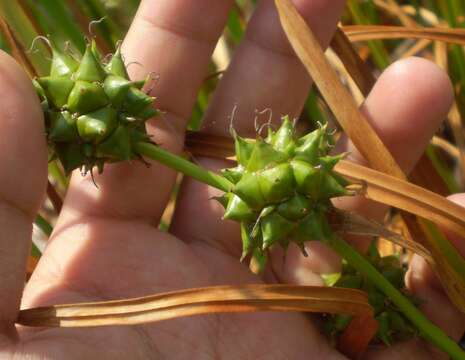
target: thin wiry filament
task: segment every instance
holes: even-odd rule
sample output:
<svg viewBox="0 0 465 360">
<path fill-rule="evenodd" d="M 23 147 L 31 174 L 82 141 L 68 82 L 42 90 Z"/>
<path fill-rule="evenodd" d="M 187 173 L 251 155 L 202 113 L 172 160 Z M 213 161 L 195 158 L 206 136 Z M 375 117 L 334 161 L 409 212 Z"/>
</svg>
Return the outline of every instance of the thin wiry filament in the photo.
<svg viewBox="0 0 465 360">
<path fill-rule="evenodd" d="M 267 108 L 261 111 L 255 110 L 254 125 L 255 130 L 260 136 L 260 132 L 262 128 L 263 127 L 258 125 L 258 121 L 259 115 L 262 115 L 267 113 L 269 114 L 268 121 L 264 124 L 266 125 L 267 123 L 269 127 L 271 123 L 273 116 L 273 112 L 271 108 Z"/>
<path fill-rule="evenodd" d="M 53 48 L 49 39 L 48 38 L 48 37 L 42 35 L 38 35 L 33 39 L 30 48 L 25 52 L 28 53 L 33 53 L 33 50 L 37 40 L 41 40 L 45 42 L 48 46 L 51 51 Z M 39 50 L 35 50 L 36 53 Z"/>
<path fill-rule="evenodd" d="M 235 137 L 236 131 L 235 133 L 234 126 L 234 122 L 238 107 L 238 105 L 239 104 L 235 103 L 231 112 L 231 115 L 227 116 L 229 117 L 229 132 L 232 137 Z"/>
<path fill-rule="evenodd" d="M 90 21 L 88 27 L 88 32 L 90 37 L 93 38 L 95 37 L 95 35 L 92 30 L 94 26 L 103 22 L 106 18 L 106 16 L 105 16 L 98 20 L 96 20 Z"/>
</svg>

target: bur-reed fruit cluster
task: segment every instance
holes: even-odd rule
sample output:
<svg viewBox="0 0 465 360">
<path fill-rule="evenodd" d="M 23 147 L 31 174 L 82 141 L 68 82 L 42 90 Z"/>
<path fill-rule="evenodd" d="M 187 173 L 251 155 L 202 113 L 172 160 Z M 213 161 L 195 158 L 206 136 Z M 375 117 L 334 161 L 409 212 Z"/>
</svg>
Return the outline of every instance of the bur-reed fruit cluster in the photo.
<svg viewBox="0 0 465 360">
<path fill-rule="evenodd" d="M 259 137 L 253 141 L 249 141 L 234 133 L 235 149 L 238 167 L 223 170 L 223 175 L 234 184 L 233 188 L 220 199 L 225 208 L 224 218 L 240 222 L 243 247 L 242 260 L 251 254 L 252 261 L 262 270 L 267 258 L 267 249 L 278 244 L 286 249 L 291 242 L 296 243 L 305 253 L 304 242 L 311 240 L 323 240 L 328 239 L 332 231 L 328 221 L 327 215 L 332 206 L 330 202 L 331 198 L 347 195 L 347 181 L 333 172 L 333 168 L 343 155 L 333 156 L 329 154 L 333 141 L 325 125 L 308 134 L 299 138 L 292 122 L 286 117 L 277 131 L 269 130 L 266 138 Z"/>
<path fill-rule="evenodd" d="M 154 98 L 145 93 L 142 89 L 148 80 L 138 81 L 130 81 L 119 47 L 112 56 L 109 62 L 105 64 L 95 46 L 95 42 L 90 42 L 86 48 L 84 55 L 79 59 L 52 46 L 53 57 L 49 76 L 36 78 L 33 82 L 39 95 L 44 112 L 47 140 L 53 158 L 58 158 L 67 174 L 78 167 L 85 173 L 91 171 L 96 166 L 101 173 L 105 163 L 115 162 L 141 158 L 132 145 L 138 142 L 151 142 L 145 128 L 145 121 L 158 114 L 153 106 Z"/>
</svg>

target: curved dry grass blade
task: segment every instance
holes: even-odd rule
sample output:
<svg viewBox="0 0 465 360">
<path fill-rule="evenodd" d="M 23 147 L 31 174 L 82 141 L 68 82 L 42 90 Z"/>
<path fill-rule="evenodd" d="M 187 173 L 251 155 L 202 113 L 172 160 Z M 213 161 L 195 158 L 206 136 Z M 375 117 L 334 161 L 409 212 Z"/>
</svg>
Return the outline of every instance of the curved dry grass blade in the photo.
<svg viewBox="0 0 465 360">
<path fill-rule="evenodd" d="M 348 161 L 341 160 L 335 167 L 336 172 L 360 184 L 364 195 L 369 199 L 386 204 L 411 213 L 431 221 L 446 228 L 460 236 L 465 237 L 465 208 L 458 205 L 437 194 L 403 180 Z"/>
<path fill-rule="evenodd" d="M 352 46 L 349 40 L 343 31 L 338 27 L 331 42 L 331 47 L 341 60 L 348 72 L 359 88 L 362 93 L 365 97 L 369 94 L 376 81 L 370 70 L 360 57 Z"/>
<path fill-rule="evenodd" d="M 338 288 L 283 285 L 250 284 L 234 286 L 219 286 L 184 290 L 165 293 L 139 298 L 114 301 L 62 305 L 22 310 L 16 323 L 29 326 L 76 327 L 119 325 L 129 325 L 160 321 L 181 317 L 203 314 L 230 312 L 292 311 L 303 312 L 341 313 L 359 316 L 373 316 L 373 310 L 369 304 L 366 293 L 357 290 Z"/>
<path fill-rule="evenodd" d="M 409 250 L 423 257 L 430 263 L 434 264 L 434 262 L 429 251 L 420 244 L 399 234 L 388 229 L 381 224 L 363 217 L 354 213 L 338 210 L 336 209 L 331 217 L 331 224 L 335 231 L 339 231 L 344 233 L 365 236 L 370 236 L 381 237 L 393 243 Z"/>
<path fill-rule="evenodd" d="M 212 135 L 195 131 L 187 131 L 185 142 L 186 151 L 192 156 L 202 156 L 211 157 L 219 159 L 230 159 L 234 161 L 235 157 L 234 145 L 231 138 L 224 136 Z"/>
<path fill-rule="evenodd" d="M 458 148 L 453 144 L 447 140 L 442 138 L 438 136 L 434 136 L 431 142 L 431 144 L 437 147 L 443 151 L 449 156 L 453 158 L 457 158 L 460 156 L 460 152 Z"/>
<path fill-rule="evenodd" d="M 409 48 L 404 52 L 401 54 L 400 58 L 403 59 L 415 56 L 429 46 L 432 42 L 431 40 L 427 39 L 422 39 L 414 43 L 414 45 Z"/>
<path fill-rule="evenodd" d="M 361 41 L 410 38 L 415 39 L 425 39 L 450 43 L 465 45 L 465 29 L 449 28 L 435 28 L 413 27 L 378 25 L 349 25 L 341 27 L 351 41 Z"/>
<path fill-rule="evenodd" d="M 417 23 L 404 12 L 400 5 L 394 0 L 385 0 L 387 1 L 379 0 L 374 0 L 373 3 L 382 9 L 389 12 L 395 16 L 404 26 L 417 26 Z"/>
</svg>

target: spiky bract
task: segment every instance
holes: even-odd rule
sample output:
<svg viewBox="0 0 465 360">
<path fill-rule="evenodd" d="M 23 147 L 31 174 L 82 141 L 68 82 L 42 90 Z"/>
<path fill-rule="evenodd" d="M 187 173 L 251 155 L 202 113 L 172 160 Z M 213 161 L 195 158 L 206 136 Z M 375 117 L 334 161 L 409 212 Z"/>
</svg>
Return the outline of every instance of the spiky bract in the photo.
<svg viewBox="0 0 465 360">
<path fill-rule="evenodd" d="M 252 253 L 252 261 L 262 270 L 266 260 L 266 250 L 277 243 L 286 249 L 290 242 L 294 242 L 304 250 L 304 242 L 311 240 L 326 240 L 331 233 L 326 214 L 331 207 L 330 199 L 348 194 L 345 188 L 347 182 L 333 172 L 333 168 L 343 155 L 329 156 L 332 139 L 324 126 L 300 138 L 296 135 L 294 126 L 287 117 L 283 119 L 281 127 L 275 132 L 270 129 L 265 139 L 259 138 L 251 142 L 234 133 L 236 154 L 238 167 L 223 170 L 224 176 L 234 183 L 233 190 L 220 199 L 226 209 L 224 218 L 240 222 L 243 247 L 242 260 Z"/>
<path fill-rule="evenodd" d="M 153 107 L 154 98 L 146 94 L 142 89 L 146 81 L 130 81 L 119 47 L 108 64 L 104 64 L 94 42 L 88 45 L 82 58 L 78 60 L 53 46 L 53 56 L 50 75 L 34 79 L 34 84 L 41 100 L 45 118 L 47 137 L 53 156 L 59 159 L 66 173 L 80 167 L 84 172 L 91 171 L 95 165 L 101 172 L 105 163 L 141 158 L 134 150 L 133 144 L 142 141 L 151 142 L 145 130 L 145 121 L 158 114 Z"/>
</svg>

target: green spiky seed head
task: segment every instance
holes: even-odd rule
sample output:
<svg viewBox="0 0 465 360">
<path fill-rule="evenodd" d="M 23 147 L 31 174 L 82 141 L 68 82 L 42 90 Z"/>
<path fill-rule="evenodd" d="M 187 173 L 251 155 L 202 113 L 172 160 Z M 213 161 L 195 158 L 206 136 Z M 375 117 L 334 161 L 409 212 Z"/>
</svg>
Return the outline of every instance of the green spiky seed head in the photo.
<svg viewBox="0 0 465 360">
<path fill-rule="evenodd" d="M 52 46 L 53 58 L 49 76 L 36 78 L 33 82 L 42 103 L 46 124 L 47 139 L 54 158 L 58 158 L 67 174 L 73 170 L 79 168 L 86 172 L 97 166 L 101 172 L 105 163 L 141 158 L 134 148 L 134 143 L 143 141 L 151 142 L 145 128 L 145 122 L 157 114 L 153 106 L 154 98 L 145 93 L 142 89 L 148 79 L 144 81 L 130 81 L 119 47 L 112 56 L 108 64 L 103 63 L 94 42 L 88 45 L 82 58 L 78 60 Z"/>
<path fill-rule="evenodd" d="M 223 170 L 223 175 L 235 184 L 232 190 L 220 199 L 226 210 L 224 218 L 240 222 L 243 247 L 242 260 L 252 254 L 252 263 L 260 263 L 259 270 L 263 269 L 266 258 L 266 250 L 277 243 L 286 249 L 290 242 L 295 242 L 304 252 L 304 242 L 311 240 L 324 240 L 329 238 L 331 231 L 327 218 L 327 214 L 331 207 L 330 199 L 349 194 L 346 190 L 347 181 L 333 173 L 333 168 L 343 155 L 332 156 L 328 154 L 332 144 L 332 139 L 325 125 L 301 138 L 297 136 L 293 123 L 287 117 L 283 119 L 281 127 L 275 132 L 270 129 L 265 139 L 259 137 L 253 141 L 248 141 L 234 133 L 237 167 Z"/>
<path fill-rule="evenodd" d="M 368 294 L 368 300 L 374 311 L 374 316 L 378 323 L 378 331 L 372 341 L 376 343 L 383 343 L 387 345 L 391 345 L 396 342 L 408 340 L 418 335 L 413 324 L 406 318 L 393 302 L 372 283 L 369 279 L 358 272 L 355 268 L 344 262 L 342 272 L 337 275 L 337 279 L 328 285 L 332 286 L 362 290 Z M 394 286 L 410 299 L 412 303 L 419 305 L 418 299 L 412 296 L 409 292 L 404 282 L 406 268 L 401 262 L 398 256 L 392 255 L 381 257 L 376 246 L 376 242 L 373 241 L 366 256 L 367 260 Z M 325 331 L 330 338 L 331 342 L 335 342 L 338 336 L 343 332 L 350 322 L 352 316 L 342 315 L 327 315 L 325 318 Z"/>
</svg>

